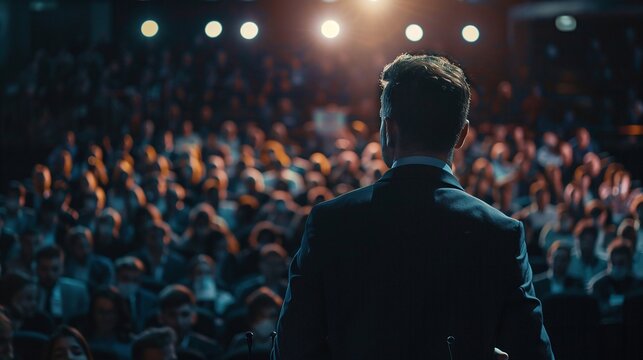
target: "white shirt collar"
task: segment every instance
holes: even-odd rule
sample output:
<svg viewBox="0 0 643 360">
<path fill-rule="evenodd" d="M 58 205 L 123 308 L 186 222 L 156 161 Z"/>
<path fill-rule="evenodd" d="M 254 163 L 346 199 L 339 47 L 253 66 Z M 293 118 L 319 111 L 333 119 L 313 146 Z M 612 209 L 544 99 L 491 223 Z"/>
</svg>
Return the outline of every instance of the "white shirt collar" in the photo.
<svg viewBox="0 0 643 360">
<path fill-rule="evenodd" d="M 405 165 L 426 165 L 436 167 L 444 170 L 453 175 L 451 168 L 448 163 L 442 160 L 433 157 L 427 156 L 409 156 L 400 158 L 394 161 L 391 168 L 393 168 Z"/>
</svg>

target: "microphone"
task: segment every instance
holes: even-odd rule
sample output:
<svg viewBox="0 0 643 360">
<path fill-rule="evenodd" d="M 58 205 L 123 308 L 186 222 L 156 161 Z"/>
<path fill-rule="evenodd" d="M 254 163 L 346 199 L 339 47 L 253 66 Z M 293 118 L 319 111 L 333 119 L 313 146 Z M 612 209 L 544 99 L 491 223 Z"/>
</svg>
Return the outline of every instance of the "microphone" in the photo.
<svg viewBox="0 0 643 360">
<path fill-rule="evenodd" d="M 250 360 L 251 358 L 252 353 L 253 337 L 254 336 L 253 332 L 249 331 L 245 333 L 248 350 L 248 359 Z"/>
<path fill-rule="evenodd" d="M 453 348 L 455 344 L 455 337 L 451 336 L 448 336 L 446 340 L 447 342 L 448 349 L 450 358 L 450 360 L 452 360 L 454 359 L 453 354 Z"/>
<path fill-rule="evenodd" d="M 277 335 L 276 331 L 272 331 L 270 335 L 271 339 L 271 350 L 275 349 L 274 348 L 276 335 Z"/>
</svg>

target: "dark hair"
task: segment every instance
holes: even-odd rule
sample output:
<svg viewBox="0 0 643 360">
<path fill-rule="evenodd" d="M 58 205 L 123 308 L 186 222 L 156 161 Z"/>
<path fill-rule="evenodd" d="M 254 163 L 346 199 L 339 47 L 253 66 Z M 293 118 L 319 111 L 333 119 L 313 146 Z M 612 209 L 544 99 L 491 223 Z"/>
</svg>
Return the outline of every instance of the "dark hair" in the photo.
<svg viewBox="0 0 643 360">
<path fill-rule="evenodd" d="M 159 297 L 159 305 L 161 310 L 163 311 L 177 308 L 186 304 L 192 305 L 196 305 L 196 300 L 194 295 L 191 290 L 186 287 L 182 285 L 174 284 L 176 285 L 170 285 L 166 287 L 160 292 Z"/>
<path fill-rule="evenodd" d="M 558 250 L 563 250 L 567 252 L 568 256 L 572 255 L 571 254 L 572 248 L 569 244 L 564 243 L 560 240 L 555 240 L 550 246 L 547 252 L 547 257 L 549 258 L 553 256 Z"/>
<path fill-rule="evenodd" d="M 38 250 L 35 256 L 36 263 L 39 263 L 40 261 L 45 259 L 60 258 L 62 259 L 64 256 L 63 250 L 59 246 L 55 245 L 48 245 L 50 246 L 45 246 Z"/>
<path fill-rule="evenodd" d="M 592 222 L 588 220 L 584 220 L 579 222 L 574 230 L 574 234 L 578 239 L 583 238 L 583 237 L 588 235 L 592 236 L 595 240 L 598 236 L 598 229 Z"/>
<path fill-rule="evenodd" d="M 271 256 L 277 256 L 282 259 L 285 260 L 288 256 L 286 251 L 280 244 L 274 243 L 270 243 L 272 244 L 267 244 L 262 247 L 260 253 L 260 257 L 263 259 L 267 258 Z"/>
<path fill-rule="evenodd" d="M 141 359 L 147 349 L 161 349 L 174 343 L 176 336 L 173 330 L 168 327 L 162 327 L 158 328 L 151 328 L 144 331 L 136 337 L 132 345 L 132 359 Z"/>
<path fill-rule="evenodd" d="M 114 307 L 118 315 L 118 319 L 116 327 L 114 331 L 117 339 L 128 343 L 131 329 L 130 315 L 125 300 L 115 287 L 104 287 L 98 289 L 92 296 L 89 310 L 90 308 L 88 319 L 89 331 L 93 332 L 96 326 L 93 314 L 98 299 L 109 299 L 114 305 Z"/>
<path fill-rule="evenodd" d="M 141 272 L 145 272 L 145 267 L 143 262 L 138 258 L 134 256 L 126 256 L 118 258 L 115 262 L 115 266 L 116 274 L 122 270 L 136 270 Z"/>
<path fill-rule="evenodd" d="M 470 89 L 463 70 L 445 57 L 432 55 L 418 55 L 402 54 L 384 68 L 380 80 L 383 89 L 381 97 L 382 108 L 381 117 L 390 117 L 399 125 L 402 141 L 410 145 L 419 146 L 422 150 L 439 151 L 451 151 L 455 144 L 468 116 L 470 97 Z"/>
<path fill-rule="evenodd" d="M 45 349 L 44 358 L 45 360 L 49 360 L 53 358 L 54 344 L 55 346 L 56 341 L 62 338 L 69 337 L 74 338 L 78 343 L 83 350 L 88 360 L 93 360 L 93 357 L 87 342 L 81 333 L 76 329 L 72 327 L 66 325 L 62 325 L 54 331 L 50 337 Z"/>
<path fill-rule="evenodd" d="M 608 246 L 607 251 L 611 260 L 612 255 L 616 253 L 620 253 L 625 254 L 632 261 L 633 253 L 632 244 L 628 240 L 618 237 L 617 236 Z"/>
<path fill-rule="evenodd" d="M 16 272 L 5 274 L 0 280 L 0 305 L 10 308 L 12 299 L 15 295 L 28 285 L 32 284 L 36 285 L 36 281 L 28 275 L 21 272 Z"/>
<path fill-rule="evenodd" d="M 283 302 L 282 298 L 273 291 L 264 286 L 254 291 L 246 298 L 246 302 L 248 309 L 248 317 L 250 321 L 254 321 L 259 318 L 262 312 L 262 309 L 269 307 L 273 307 L 279 309 Z"/>
</svg>

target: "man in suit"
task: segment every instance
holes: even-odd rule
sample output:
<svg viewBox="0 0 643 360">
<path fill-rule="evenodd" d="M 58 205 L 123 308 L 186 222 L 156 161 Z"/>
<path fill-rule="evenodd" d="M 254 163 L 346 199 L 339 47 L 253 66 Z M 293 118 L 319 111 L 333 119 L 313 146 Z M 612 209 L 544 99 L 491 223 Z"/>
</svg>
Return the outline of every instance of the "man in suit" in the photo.
<svg viewBox="0 0 643 360">
<path fill-rule="evenodd" d="M 171 240 L 171 229 L 164 221 L 157 221 L 147 227 L 145 233 L 145 240 L 144 247 L 134 255 L 142 261 L 145 266 L 146 275 L 143 280 L 144 284 L 150 288 L 157 288 L 162 289 L 165 284 L 170 284 L 179 282 L 186 271 L 185 260 L 183 257 L 169 247 Z"/>
<path fill-rule="evenodd" d="M 141 283 L 145 268 L 143 262 L 138 258 L 131 256 L 125 256 L 116 260 L 116 286 L 127 303 L 132 321 L 133 330 L 136 332 L 144 330 L 146 324 L 157 312 L 158 304 L 157 295 L 141 287 Z"/>
<path fill-rule="evenodd" d="M 42 247 L 36 254 L 36 270 L 39 286 L 39 308 L 50 315 L 53 319 L 59 322 L 67 323 L 74 317 L 86 314 L 89 308 L 89 296 L 86 286 L 80 281 L 62 276 L 64 267 L 64 254 L 61 248 L 56 245 Z"/>
<path fill-rule="evenodd" d="M 159 313 L 158 317 L 160 325 L 168 326 L 174 330 L 177 336 L 176 345 L 176 350 L 187 350 L 199 353 L 208 359 L 219 358 L 222 354 L 222 348 L 215 340 L 197 332 L 193 329 L 197 322 L 196 300 L 193 293 L 186 287 L 182 285 L 169 285 L 160 292 L 159 297 Z"/>
<path fill-rule="evenodd" d="M 534 293 L 522 224 L 466 193 L 453 175 L 450 165 L 454 150 L 462 147 L 469 128 L 467 117 L 471 91 L 462 70 L 445 58 L 436 56 L 413 56 L 404 54 L 386 66 L 382 74 L 381 143 L 384 160 L 391 169 L 376 183 L 315 206 L 310 213 L 300 248 L 291 263 L 288 288 L 278 323 L 273 359 L 450 359 L 485 359 L 502 358 L 494 347 L 504 350 L 514 359 L 553 359 L 549 338 L 543 325 L 541 305 Z"/>
</svg>

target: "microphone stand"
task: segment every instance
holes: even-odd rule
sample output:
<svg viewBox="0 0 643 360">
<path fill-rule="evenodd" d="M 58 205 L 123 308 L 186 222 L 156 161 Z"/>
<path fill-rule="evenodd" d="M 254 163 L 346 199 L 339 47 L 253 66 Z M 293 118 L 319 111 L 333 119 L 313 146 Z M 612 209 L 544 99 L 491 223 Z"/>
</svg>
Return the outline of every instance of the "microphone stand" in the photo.
<svg viewBox="0 0 643 360">
<path fill-rule="evenodd" d="M 251 360 L 252 354 L 253 336 L 254 336 L 253 332 L 249 331 L 245 333 L 248 350 L 248 360 Z"/>
</svg>

